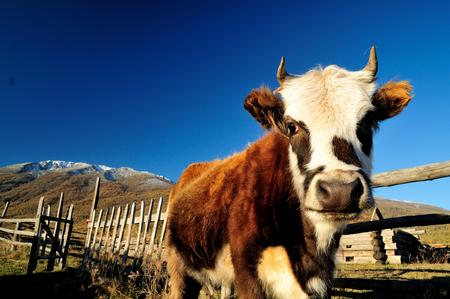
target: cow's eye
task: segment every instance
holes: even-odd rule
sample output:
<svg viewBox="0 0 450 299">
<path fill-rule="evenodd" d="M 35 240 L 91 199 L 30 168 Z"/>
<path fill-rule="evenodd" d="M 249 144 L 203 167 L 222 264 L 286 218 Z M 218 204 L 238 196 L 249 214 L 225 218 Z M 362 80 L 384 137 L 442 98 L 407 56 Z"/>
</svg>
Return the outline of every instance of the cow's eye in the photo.
<svg viewBox="0 0 450 299">
<path fill-rule="evenodd" d="M 298 129 L 298 127 L 295 123 L 291 122 L 289 122 L 288 124 L 287 122 L 287 127 L 289 135 L 291 135 L 291 136 L 297 133 Z"/>
</svg>

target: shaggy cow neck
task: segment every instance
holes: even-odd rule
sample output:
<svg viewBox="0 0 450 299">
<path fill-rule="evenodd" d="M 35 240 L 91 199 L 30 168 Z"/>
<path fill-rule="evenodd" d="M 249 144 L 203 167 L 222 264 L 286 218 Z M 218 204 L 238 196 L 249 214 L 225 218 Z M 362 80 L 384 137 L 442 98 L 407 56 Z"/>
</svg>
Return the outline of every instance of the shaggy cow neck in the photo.
<svg viewBox="0 0 450 299">
<path fill-rule="evenodd" d="M 328 287 L 331 283 L 333 269 L 335 268 L 334 257 L 340 238 L 340 232 L 332 222 L 329 226 L 323 223 L 316 223 L 301 206 L 302 202 L 293 186 L 293 175 L 288 160 L 289 144 L 288 139 L 280 134 L 271 132 L 262 139 L 250 147 L 247 154 L 250 161 L 258 162 L 259 174 L 265 174 L 265 177 L 260 177 L 264 186 L 260 185 L 261 191 L 269 196 L 260 196 L 265 199 L 260 212 L 264 216 L 259 224 L 260 228 L 264 233 L 263 242 L 268 246 L 282 245 L 286 248 L 295 274 L 301 285 L 306 286 L 311 279 L 319 277 Z"/>
</svg>

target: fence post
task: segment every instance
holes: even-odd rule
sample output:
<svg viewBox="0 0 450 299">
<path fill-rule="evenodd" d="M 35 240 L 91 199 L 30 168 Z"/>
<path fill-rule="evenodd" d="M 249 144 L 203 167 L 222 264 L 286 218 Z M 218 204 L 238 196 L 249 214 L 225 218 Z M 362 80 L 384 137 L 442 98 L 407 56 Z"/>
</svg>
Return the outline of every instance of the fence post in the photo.
<svg viewBox="0 0 450 299">
<path fill-rule="evenodd" d="M 113 251 L 114 257 L 114 264 L 116 264 L 120 255 L 120 252 L 123 235 L 124 231 L 127 221 L 129 209 L 129 204 L 126 204 L 123 218 L 122 225 L 120 228 L 118 240 L 117 250 L 115 251 Z"/>
<path fill-rule="evenodd" d="M 12 240 L 13 241 L 15 242 L 18 241 L 18 232 L 20 231 L 21 227 L 21 222 L 17 222 L 15 226 L 14 232 Z M 17 245 L 12 244 L 14 245 L 11 245 L 11 249 L 16 251 Z"/>
<path fill-rule="evenodd" d="M 61 257 L 61 261 L 57 267 L 61 270 L 65 268 L 66 264 L 69 247 L 69 244 L 72 230 L 73 226 L 72 213 L 73 215 L 73 204 L 71 204 L 69 208 L 68 213 L 67 219 L 69 222 L 67 226 L 67 230 L 65 229 L 62 246 L 61 247 L 62 253 Z"/>
<path fill-rule="evenodd" d="M 110 233 L 111 231 L 111 227 L 112 227 L 114 223 L 115 207 L 114 205 L 112 208 L 109 224 L 106 231 L 105 243 L 104 244 L 104 249 L 103 253 L 100 253 L 99 251 L 99 258 L 101 259 L 101 263 L 103 263 L 107 258 L 107 253 L 109 249 L 109 243 L 108 243 L 111 239 Z"/>
<path fill-rule="evenodd" d="M 103 223 L 103 227 L 100 223 L 100 228 L 101 228 L 99 237 L 99 241 L 97 246 L 96 247 L 94 243 L 94 249 L 93 247 L 94 253 L 95 255 L 96 253 L 96 258 L 101 264 L 100 257 L 100 253 L 102 245 L 102 241 L 105 230 L 107 225 L 109 212 L 109 208 L 107 208 L 106 211 Z"/>
<path fill-rule="evenodd" d="M 58 242 L 52 242 L 50 253 L 49 252 L 50 257 L 48 261 L 47 267 L 47 271 L 51 271 L 54 269 L 55 261 L 55 256 L 57 249 L 61 249 L 59 250 L 62 251 L 61 245 L 61 241 L 59 235 L 59 234 L 61 223 L 60 221 L 62 217 L 62 213 L 64 197 L 64 193 L 62 192 L 61 192 L 57 210 L 57 215 L 55 216 L 59 219 L 58 220 L 55 224 L 54 232 L 54 236 Z"/>
<path fill-rule="evenodd" d="M 5 204 L 5 205 L 0 218 L 4 218 L 5 217 L 10 204 L 10 201 L 7 201 Z"/>
<path fill-rule="evenodd" d="M 95 224 L 95 232 L 94 232 L 91 245 L 90 253 L 88 257 L 91 261 L 94 253 L 95 253 L 95 249 L 97 240 L 98 231 L 100 227 L 103 214 L 103 209 L 100 209 L 98 216 L 97 222 L 95 223 L 95 217 L 93 220 L 93 224 Z"/>
<path fill-rule="evenodd" d="M 163 220 L 163 225 L 161 230 L 160 239 L 158 247 L 157 255 L 157 259 L 160 259 L 162 251 L 163 243 L 165 236 L 167 224 L 169 213 L 169 201 L 167 204 L 164 221 Z"/>
<path fill-rule="evenodd" d="M 142 265 L 143 259 L 144 261 L 143 255 L 145 254 L 146 246 L 146 241 L 148 233 L 152 215 L 154 203 L 154 199 L 151 199 L 149 205 L 148 213 L 144 220 L 144 232 L 142 238 L 142 248 L 139 252 L 139 257 L 137 262 L 139 266 Z M 146 218 L 146 223 L 145 221 Z"/>
<path fill-rule="evenodd" d="M 98 200 L 99 200 L 100 182 L 100 177 L 97 177 L 96 181 L 95 186 L 94 194 L 91 207 L 90 216 L 90 220 L 93 221 L 93 218 L 92 218 L 94 210 L 97 208 Z"/>
<path fill-rule="evenodd" d="M 84 254 L 83 263 L 84 265 L 87 261 L 88 263 L 90 252 L 90 244 L 91 240 L 92 232 L 94 228 L 94 222 L 96 211 L 97 210 L 93 210 L 93 212 L 91 216 L 91 218 L 88 223 L 88 231 L 86 235 L 85 250 Z"/>
<path fill-rule="evenodd" d="M 112 259 L 115 253 L 115 248 L 117 232 L 118 228 L 120 224 L 120 220 L 122 211 L 122 209 L 120 205 L 117 210 L 117 214 L 114 223 L 115 223 L 111 239 L 111 246 L 107 251 L 107 259 Z"/>
<path fill-rule="evenodd" d="M 37 264 L 37 260 L 41 235 L 41 227 L 40 223 L 41 221 L 41 217 L 43 210 L 44 197 L 42 196 L 39 201 L 38 208 L 36 214 L 34 230 L 34 234 L 30 254 L 30 256 L 27 269 L 27 274 L 31 274 L 36 268 Z"/>
<path fill-rule="evenodd" d="M 134 224 L 135 211 L 136 207 L 136 203 L 134 201 L 131 206 L 131 214 L 129 220 L 127 236 L 125 244 L 124 251 L 122 258 L 122 261 L 123 265 L 126 265 L 128 257 L 129 246 L 131 238 L 133 224 Z"/>
<path fill-rule="evenodd" d="M 133 272 L 136 270 L 137 261 L 139 253 L 140 241 L 142 229 L 144 223 L 144 219 L 145 215 L 144 216 L 145 210 L 145 203 L 142 199 L 140 207 L 140 220 L 138 226 L 137 234 L 136 239 L 136 243 L 135 247 L 133 260 L 132 264 L 132 268 L 131 268 Z"/>
<path fill-rule="evenodd" d="M 153 226 L 150 242 L 148 250 L 148 255 L 147 253 L 146 257 L 150 258 L 150 260 L 152 259 L 152 255 L 153 249 L 157 234 L 161 213 L 163 200 L 162 201 L 162 197 L 160 197 L 157 208 L 156 217 Z M 151 221 L 151 218 L 148 220 Z"/>
<path fill-rule="evenodd" d="M 7 211 L 9 207 L 10 201 L 7 201 L 5 204 L 4 208 L 1 215 L 0 214 L 0 218 L 5 218 Z M 0 227 L 1 227 L 3 223 L 1 221 L 0 223 Z"/>
<path fill-rule="evenodd" d="M 47 232 L 44 230 L 42 233 L 42 240 L 41 255 L 45 255 L 46 248 L 47 244 Z M 50 216 L 51 214 L 51 209 L 50 205 L 47 205 L 47 209 L 46 216 Z M 50 221 L 48 220 L 47 219 L 46 223 L 49 228 L 50 226 Z"/>
</svg>

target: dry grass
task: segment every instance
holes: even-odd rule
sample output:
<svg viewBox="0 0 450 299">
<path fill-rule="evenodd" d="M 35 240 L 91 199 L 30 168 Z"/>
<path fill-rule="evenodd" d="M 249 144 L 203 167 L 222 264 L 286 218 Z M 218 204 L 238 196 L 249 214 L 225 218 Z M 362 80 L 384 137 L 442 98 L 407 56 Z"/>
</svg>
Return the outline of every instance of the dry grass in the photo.
<svg viewBox="0 0 450 299">
<path fill-rule="evenodd" d="M 129 271 L 129 265 L 125 266 L 118 264 L 110 263 L 93 266 L 89 273 L 92 283 L 90 287 L 96 290 L 96 298 L 149 298 L 160 299 L 165 298 L 168 290 L 168 277 L 165 262 L 158 260 L 153 260 L 144 262 L 141 268 L 134 272 Z"/>
</svg>

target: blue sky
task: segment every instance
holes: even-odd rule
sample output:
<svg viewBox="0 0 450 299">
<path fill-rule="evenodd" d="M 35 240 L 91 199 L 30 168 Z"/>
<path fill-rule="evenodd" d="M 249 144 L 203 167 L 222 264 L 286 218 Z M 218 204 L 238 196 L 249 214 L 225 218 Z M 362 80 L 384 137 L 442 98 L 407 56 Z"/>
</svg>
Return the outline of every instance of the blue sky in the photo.
<svg viewBox="0 0 450 299">
<path fill-rule="evenodd" d="M 374 173 L 435 162 L 450 160 L 450 29 L 449 4 L 444 2 L 394 1 L 316 1 L 312 3 L 293 2 L 237 1 L 125 1 L 121 2 L 105 1 L 3 1 L 0 5 L 0 165 L 51 159 L 81 161 L 112 166 L 126 166 L 158 173 L 175 180 L 189 163 L 224 157 L 241 149 L 265 133 L 243 108 L 243 99 L 250 90 L 264 84 L 274 88 L 278 86 L 274 75 L 281 55 L 286 56 L 288 71 L 302 73 L 317 65 L 337 64 L 351 70 L 359 69 L 366 63 L 370 46 L 374 43 L 378 49 L 380 85 L 389 80 L 408 79 L 413 84 L 415 97 L 404 113 L 394 119 L 385 121 L 375 139 Z M 431 181 L 375 190 L 376 194 L 384 197 L 430 203 L 450 209 L 450 179 Z"/>
</svg>

